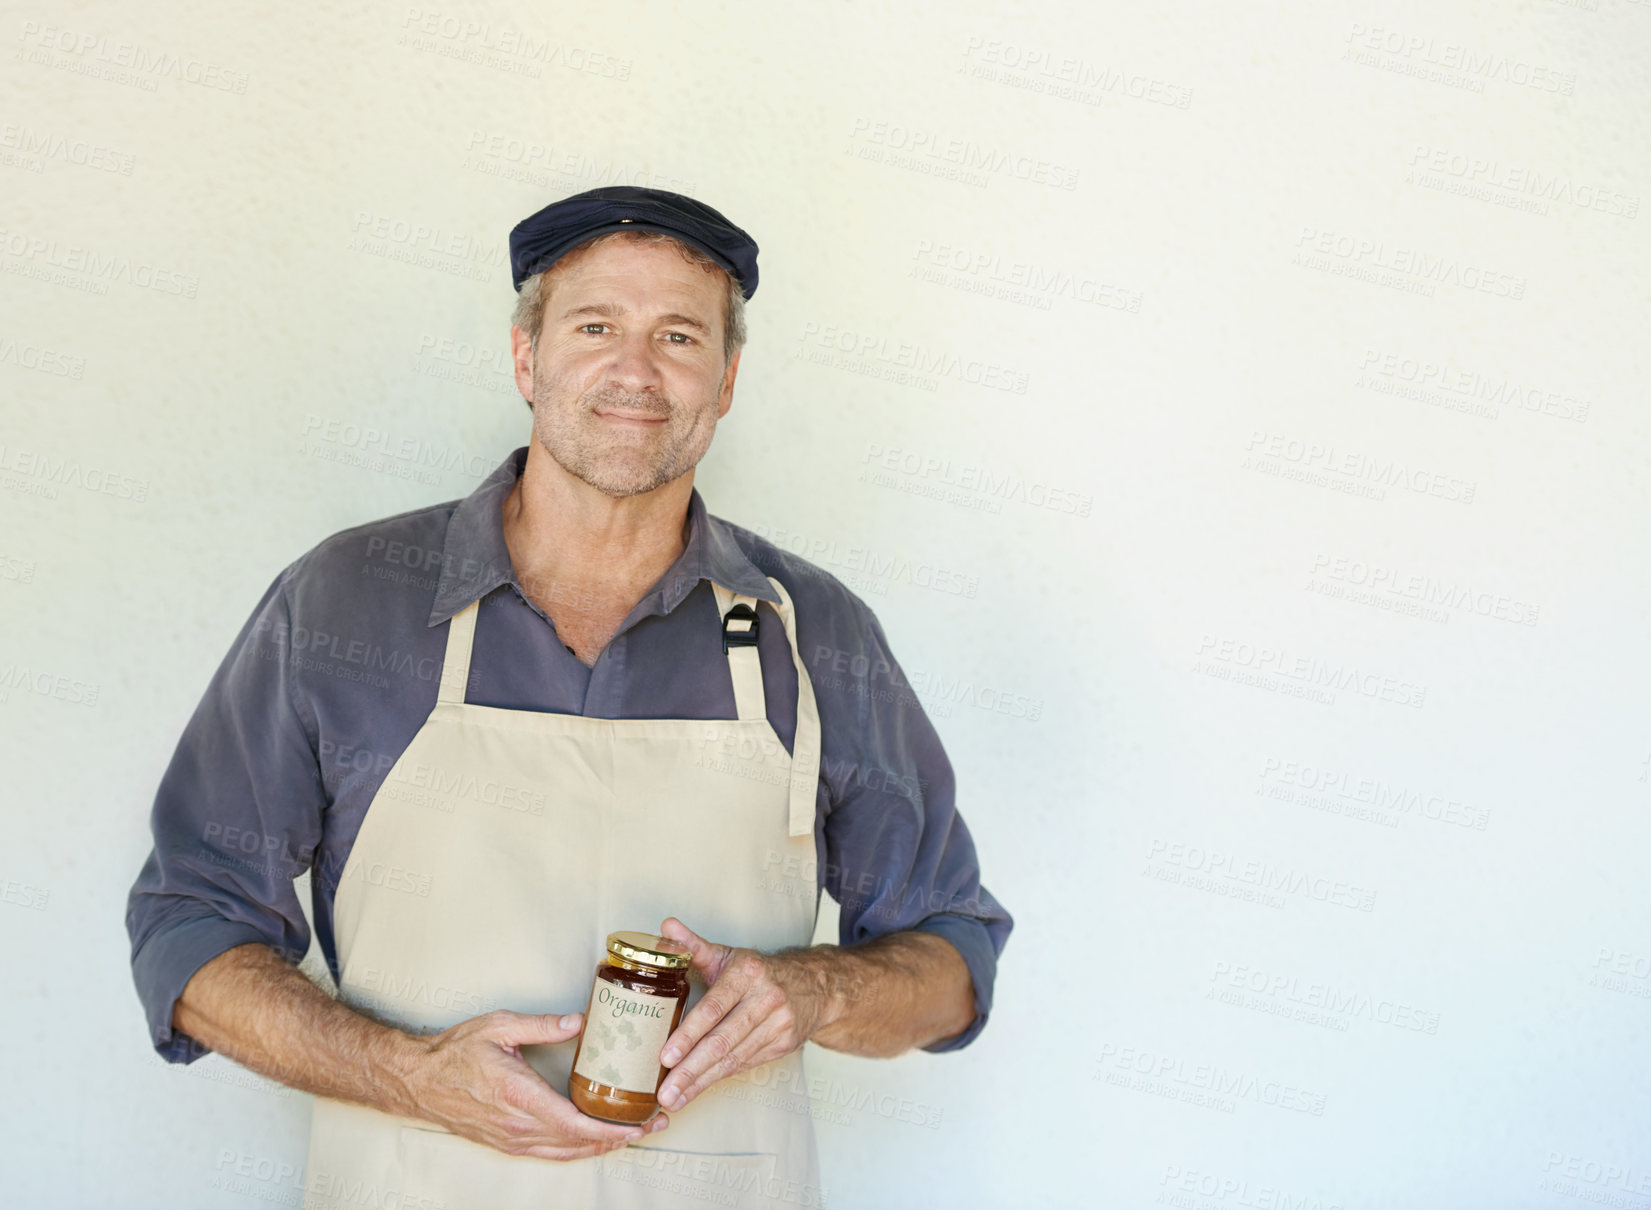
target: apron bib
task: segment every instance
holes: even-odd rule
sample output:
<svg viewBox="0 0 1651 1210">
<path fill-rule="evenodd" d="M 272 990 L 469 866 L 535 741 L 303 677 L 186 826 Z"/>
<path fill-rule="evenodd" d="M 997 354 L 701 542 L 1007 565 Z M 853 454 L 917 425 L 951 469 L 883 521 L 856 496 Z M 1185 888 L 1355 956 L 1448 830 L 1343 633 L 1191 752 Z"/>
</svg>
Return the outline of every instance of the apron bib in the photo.
<svg viewBox="0 0 1651 1210">
<path fill-rule="evenodd" d="M 714 584 L 738 718 L 613 720 L 473 705 L 465 701 L 478 602 L 450 619 L 437 703 L 379 788 L 362 823 L 334 900 L 341 1001 L 409 1032 L 433 1033 L 498 1007 L 528 1014 L 582 1011 L 609 931 L 655 931 L 669 914 L 715 942 L 767 950 L 810 943 L 818 905 L 813 831 L 821 739 L 815 697 L 798 648 L 792 601 L 771 576 L 798 679 L 796 751 L 789 755 L 768 721 L 753 623 L 743 615 L 758 602 Z M 605 1156 L 562 1162 L 507 1155 L 430 1124 L 327 1098 L 315 1098 L 306 1179 L 306 1207 L 417 1210 L 511 1210 L 516 1207 L 814 1206 L 822 1202 L 811 1112 L 800 1051 L 714 1084 L 671 1119 L 668 1130 Z M 523 1058 L 565 1097 L 576 1041 L 520 1048 Z M 689 1006 L 704 994 L 696 976 Z"/>
</svg>

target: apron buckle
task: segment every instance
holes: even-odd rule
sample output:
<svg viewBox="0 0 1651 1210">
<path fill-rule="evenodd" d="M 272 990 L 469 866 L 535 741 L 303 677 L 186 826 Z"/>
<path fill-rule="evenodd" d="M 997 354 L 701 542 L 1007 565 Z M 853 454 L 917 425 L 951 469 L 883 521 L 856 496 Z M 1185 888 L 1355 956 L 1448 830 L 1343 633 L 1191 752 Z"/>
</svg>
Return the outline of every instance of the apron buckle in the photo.
<svg viewBox="0 0 1651 1210">
<path fill-rule="evenodd" d="M 737 603 L 730 608 L 723 620 L 723 651 L 726 655 L 733 646 L 756 646 L 758 642 L 758 616 L 752 607 L 743 603 Z"/>
</svg>

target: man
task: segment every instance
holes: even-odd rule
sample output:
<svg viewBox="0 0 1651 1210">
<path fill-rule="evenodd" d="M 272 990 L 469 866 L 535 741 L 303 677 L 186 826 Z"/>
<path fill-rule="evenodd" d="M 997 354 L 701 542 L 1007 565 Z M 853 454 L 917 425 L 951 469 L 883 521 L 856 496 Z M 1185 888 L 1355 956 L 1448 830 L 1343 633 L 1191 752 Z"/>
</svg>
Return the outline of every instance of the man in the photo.
<svg viewBox="0 0 1651 1210">
<path fill-rule="evenodd" d="M 129 897 L 134 976 L 160 1054 L 186 1063 L 210 1048 L 317 1097 L 305 1185 L 310 1205 L 342 1204 L 369 1187 L 403 1205 L 675 1204 L 696 1180 L 808 1205 L 820 1187 L 800 1055 L 803 1041 L 872 1057 L 962 1047 L 983 1027 L 1010 918 L 983 888 L 944 752 L 867 606 L 826 572 L 707 512 L 692 479 L 731 400 L 744 336 L 743 303 L 757 287 L 756 243 L 712 208 L 670 192 L 614 186 L 555 202 L 512 230 L 515 376 L 533 414 L 533 438 L 467 497 L 338 532 L 281 571 L 240 633 L 184 732 L 153 805 L 154 848 Z M 689 948 L 704 987 L 662 1049 L 661 1112 L 644 1130 L 583 1116 L 564 1095 L 583 1006 L 608 931 L 653 929 Z M 310 936 L 292 880 L 308 868 L 317 941 L 340 990 L 335 1001 L 296 969 Z M 842 903 L 841 946 L 809 946 L 822 887 Z"/>
</svg>

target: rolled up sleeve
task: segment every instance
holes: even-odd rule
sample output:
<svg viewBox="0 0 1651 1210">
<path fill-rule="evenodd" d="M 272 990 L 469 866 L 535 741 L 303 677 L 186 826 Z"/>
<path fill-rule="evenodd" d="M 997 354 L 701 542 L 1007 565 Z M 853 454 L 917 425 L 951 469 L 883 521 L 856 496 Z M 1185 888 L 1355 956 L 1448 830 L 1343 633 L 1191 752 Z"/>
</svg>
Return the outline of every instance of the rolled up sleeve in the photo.
<svg viewBox="0 0 1651 1210">
<path fill-rule="evenodd" d="M 170 1062 L 190 1062 L 207 1052 L 200 1044 L 172 1027 L 173 1009 L 187 982 L 206 962 L 233 947 L 254 942 L 271 945 L 295 962 L 307 951 L 310 934 L 293 882 L 309 866 L 320 838 L 325 799 L 312 735 L 293 697 L 290 611 L 283 591 L 290 567 L 272 582 L 219 666 L 188 723 L 159 785 L 151 813 L 153 847 L 129 893 L 126 916 L 134 981 L 156 1051 Z"/>
<path fill-rule="evenodd" d="M 840 942 L 846 947 L 903 929 L 927 932 L 949 941 L 964 959 L 973 983 L 975 1018 L 964 1032 L 926 1047 L 931 1053 L 960 1049 L 973 1041 L 984 1027 L 990 1011 L 998 959 L 1013 927 L 1012 918 L 981 884 L 975 844 L 957 807 L 954 772 L 938 735 L 892 653 L 880 622 L 863 606 L 866 622 L 846 659 L 839 648 L 818 650 L 817 676 L 822 715 L 822 767 L 831 804 L 825 827 L 824 887 L 840 905 Z"/>
</svg>

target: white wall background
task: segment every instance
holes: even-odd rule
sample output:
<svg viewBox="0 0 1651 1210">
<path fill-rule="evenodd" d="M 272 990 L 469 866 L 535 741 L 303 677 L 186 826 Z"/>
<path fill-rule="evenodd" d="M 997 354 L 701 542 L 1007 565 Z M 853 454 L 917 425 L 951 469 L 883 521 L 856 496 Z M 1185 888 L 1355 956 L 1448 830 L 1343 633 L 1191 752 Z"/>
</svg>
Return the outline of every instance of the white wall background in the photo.
<svg viewBox="0 0 1651 1210">
<path fill-rule="evenodd" d="M 810 553 L 873 603 L 949 747 L 990 887 L 1017 916 L 989 1029 L 966 1053 L 878 1062 L 817 1053 L 827 1185 L 836 1206 L 1651 1207 L 1651 935 L 1647 360 L 1651 6 L 1640 0 L 1311 4 L 468 4 L 452 0 L 266 8 L 7 2 L 0 95 L 1 717 L 6 745 L 0 934 L 7 959 L 2 1169 L 17 1204 L 224 1207 L 297 1202 L 308 1104 L 216 1058 L 169 1069 L 151 1055 L 129 978 L 122 914 L 160 773 L 213 668 L 275 570 L 338 528 L 467 492 L 529 428 L 506 373 L 509 226 L 553 198 L 617 179 L 701 195 L 759 238 L 763 278 L 734 408 L 697 480 L 713 510 Z"/>
</svg>

